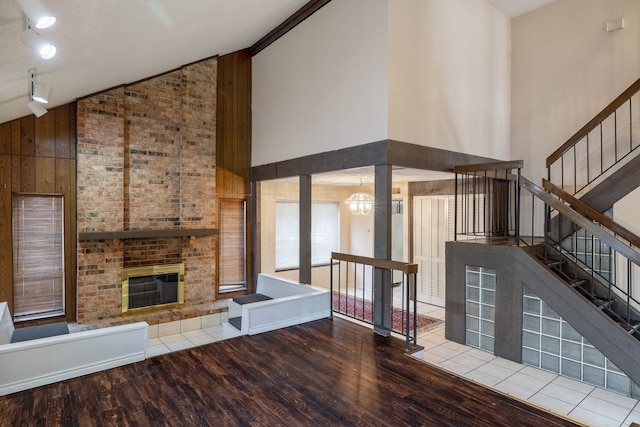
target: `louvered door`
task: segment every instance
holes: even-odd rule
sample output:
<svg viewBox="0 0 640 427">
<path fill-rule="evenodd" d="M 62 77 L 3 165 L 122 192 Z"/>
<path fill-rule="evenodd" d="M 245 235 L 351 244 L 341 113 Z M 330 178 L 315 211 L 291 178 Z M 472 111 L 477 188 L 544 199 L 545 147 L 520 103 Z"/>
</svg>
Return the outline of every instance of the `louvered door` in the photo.
<svg viewBox="0 0 640 427">
<path fill-rule="evenodd" d="M 414 197 L 414 252 L 414 262 L 418 264 L 418 281 L 417 300 L 423 302 L 444 307 L 445 303 L 445 241 L 453 240 L 454 208 L 455 197 L 451 196 L 420 196 Z"/>
</svg>

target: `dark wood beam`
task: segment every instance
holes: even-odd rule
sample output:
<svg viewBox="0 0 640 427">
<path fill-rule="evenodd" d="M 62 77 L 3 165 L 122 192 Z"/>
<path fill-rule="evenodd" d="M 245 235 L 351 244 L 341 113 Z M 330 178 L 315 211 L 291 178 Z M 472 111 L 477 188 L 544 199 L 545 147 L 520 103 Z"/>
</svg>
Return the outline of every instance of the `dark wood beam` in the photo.
<svg viewBox="0 0 640 427">
<path fill-rule="evenodd" d="M 84 232 L 78 233 L 78 240 L 99 240 L 122 239 L 150 238 L 169 237 L 211 236 L 218 234 L 218 229 L 170 229 L 168 230 L 127 230 L 96 232 Z"/>
<path fill-rule="evenodd" d="M 332 0 L 310 0 L 310 1 L 279 25 L 263 37 L 249 48 L 250 56 L 254 56 L 294 28 Z"/>
</svg>

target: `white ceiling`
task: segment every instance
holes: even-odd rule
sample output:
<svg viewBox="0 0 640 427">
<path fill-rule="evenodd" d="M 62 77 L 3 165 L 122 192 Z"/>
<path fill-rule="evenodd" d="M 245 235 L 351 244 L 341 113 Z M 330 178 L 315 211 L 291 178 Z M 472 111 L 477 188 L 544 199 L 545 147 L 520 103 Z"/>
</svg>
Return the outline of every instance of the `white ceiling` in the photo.
<svg viewBox="0 0 640 427">
<path fill-rule="evenodd" d="M 26 107 L 29 92 L 28 73 L 29 68 L 36 68 L 37 80 L 53 86 L 49 106 L 61 105 L 92 93 L 152 76 L 213 55 L 224 54 L 249 47 L 305 4 L 307 0 L 41 0 L 58 17 L 55 26 L 39 32 L 57 46 L 58 53 L 53 59 L 46 61 L 38 58 L 19 38 L 25 24 L 22 13 L 15 0 L 0 0 L 0 123 L 31 114 Z M 509 15 L 513 16 L 554 0 L 488 0 Z"/>
<path fill-rule="evenodd" d="M 41 0 L 57 18 L 55 25 L 39 32 L 57 46 L 58 54 L 48 62 L 39 58 L 18 39 L 25 26 L 22 13 L 15 0 L 0 0 L 0 123 L 30 114 L 26 106 L 28 99 L 28 68 L 36 68 L 37 80 L 52 85 L 50 105 L 57 106 L 99 91 L 152 76 L 210 56 L 227 53 L 249 47 L 305 4 L 307 0 Z"/>
<path fill-rule="evenodd" d="M 508 17 L 515 17 L 553 2 L 556 0 L 487 0 L 491 3 L 498 9 L 505 13 Z"/>
</svg>

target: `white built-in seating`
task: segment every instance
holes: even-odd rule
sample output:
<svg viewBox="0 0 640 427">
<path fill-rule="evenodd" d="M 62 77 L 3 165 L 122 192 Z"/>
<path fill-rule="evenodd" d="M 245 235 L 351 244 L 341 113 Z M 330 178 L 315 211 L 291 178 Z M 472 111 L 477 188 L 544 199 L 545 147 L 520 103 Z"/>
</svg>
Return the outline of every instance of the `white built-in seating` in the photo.
<svg viewBox="0 0 640 427">
<path fill-rule="evenodd" d="M 6 302 L 0 302 L 0 396 L 103 370 L 146 359 L 148 340 L 148 324 L 144 322 L 102 328 L 72 333 L 64 333 L 65 325 L 49 326 L 38 330 L 37 326 L 27 336 L 50 335 L 18 342 L 13 342 L 15 328 Z M 50 336 L 51 332 L 62 334 Z"/>
<path fill-rule="evenodd" d="M 242 334 L 252 335 L 319 319 L 330 317 L 331 313 L 330 290 L 305 284 L 267 274 L 261 273 L 258 277 L 256 288 L 256 293 L 235 298 L 229 302 L 229 321 L 224 326 Z"/>
</svg>

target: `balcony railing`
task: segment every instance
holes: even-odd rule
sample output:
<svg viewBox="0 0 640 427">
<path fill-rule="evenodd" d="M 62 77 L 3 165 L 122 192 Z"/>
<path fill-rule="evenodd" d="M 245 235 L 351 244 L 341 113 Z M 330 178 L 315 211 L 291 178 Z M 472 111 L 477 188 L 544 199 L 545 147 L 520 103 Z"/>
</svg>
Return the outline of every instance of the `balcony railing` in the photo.
<svg viewBox="0 0 640 427">
<path fill-rule="evenodd" d="M 346 316 L 368 324 L 377 324 L 384 315 L 384 310 L 392 310 L 391 317 L 392 331 L 405 337 L 405 350 L 410 353 L 421 348 L 417 344 L 417 302 L 414 297 L 417 290 L 416 285 L 418 265 L 414 264 L 383 259 L 365 257 L 333 252 L 332 257 L 331 282 L 332 300 L 332 312 Z M 391 287 L 392 301 L 377 301 L 374 289 L 374 280 L 375 270 L 381 270 L 383 274 L 378 275 L 383 278 L 383 286 L 388 291 Z"/>
</svg>

